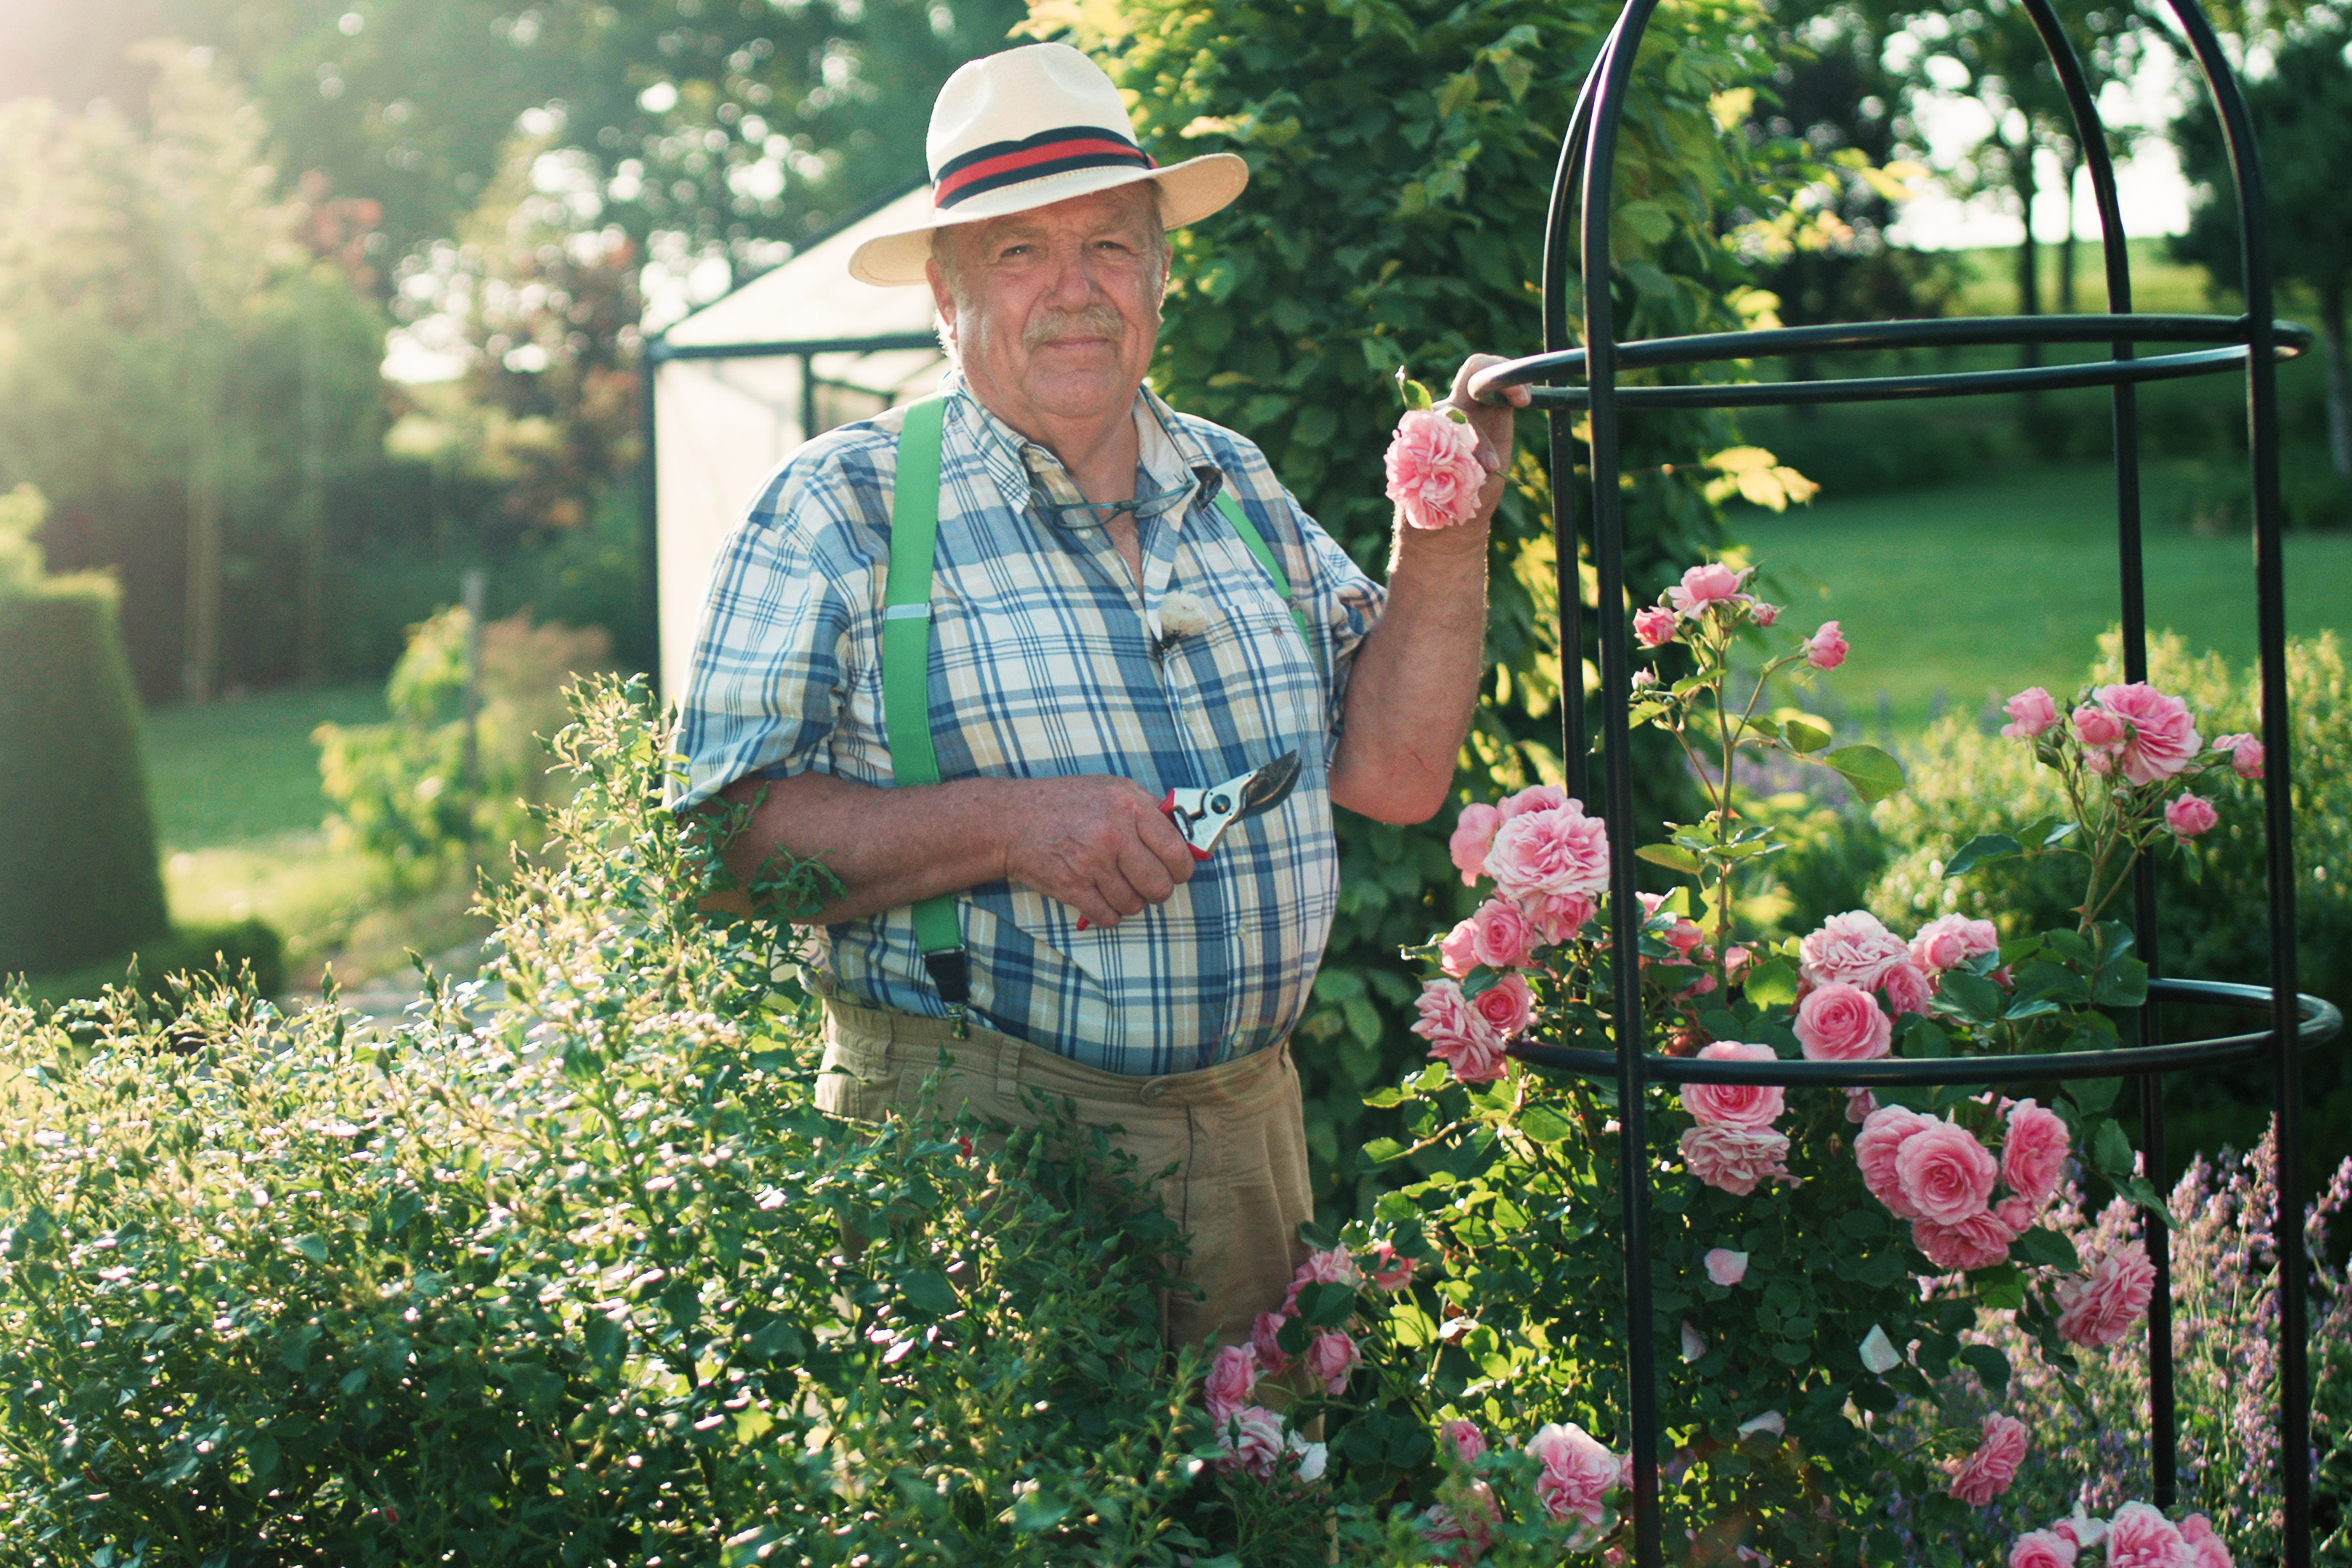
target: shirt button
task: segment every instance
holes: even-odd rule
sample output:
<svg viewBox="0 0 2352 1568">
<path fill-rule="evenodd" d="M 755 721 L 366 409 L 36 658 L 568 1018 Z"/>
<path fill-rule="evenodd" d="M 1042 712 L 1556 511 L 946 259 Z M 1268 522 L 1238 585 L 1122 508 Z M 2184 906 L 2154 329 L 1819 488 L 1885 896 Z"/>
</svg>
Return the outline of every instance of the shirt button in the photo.
<svg viewBox="0 0 2352 1568">
<path fill-rule="evenodd" d="M 1147 1102 L 1154 1102 L 1161 1099 L 1165 1092 L 1165 1084 L 1159 1080 L 1154 1080 L 1146 1084 L 1140 1090 L 1140 1098 Z"/>
</svg>

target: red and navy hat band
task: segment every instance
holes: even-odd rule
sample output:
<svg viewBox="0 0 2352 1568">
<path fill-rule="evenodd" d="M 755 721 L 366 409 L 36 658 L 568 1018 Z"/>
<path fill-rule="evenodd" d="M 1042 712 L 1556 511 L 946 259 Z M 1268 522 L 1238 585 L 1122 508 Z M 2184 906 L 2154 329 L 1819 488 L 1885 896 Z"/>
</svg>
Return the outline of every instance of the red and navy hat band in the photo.
<svg viewBox="0 0 2352 1568">
<path fill-rule="evenodd" d="M 1150 170 L 1157 166 L 1139 147 L 1097 126 L 1078 126 L 1046 131 L 1020 141 L 993 142 L 955 158 L 939 171 L 934 194 L 935 207 L 947 208 L 982 193 L 1061 173 L 1104 167 L 1130 167 Z"/>
</svg>

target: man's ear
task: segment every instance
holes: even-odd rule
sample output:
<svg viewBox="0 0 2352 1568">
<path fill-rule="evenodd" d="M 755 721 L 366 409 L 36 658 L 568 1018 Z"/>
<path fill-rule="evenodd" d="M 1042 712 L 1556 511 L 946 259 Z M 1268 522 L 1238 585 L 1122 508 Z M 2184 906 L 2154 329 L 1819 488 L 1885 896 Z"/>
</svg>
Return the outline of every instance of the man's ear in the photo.
<svg viewBox="0 0 2352 1568">
<path fill-rule="evenodd" d="M 956 321 L 956 307 L 953 295 L 936 259 L 929 259 L 926 263 L 926 277 L 934 298 L 935 310 L 943 331 L 951 336 Z"/>
</svg>

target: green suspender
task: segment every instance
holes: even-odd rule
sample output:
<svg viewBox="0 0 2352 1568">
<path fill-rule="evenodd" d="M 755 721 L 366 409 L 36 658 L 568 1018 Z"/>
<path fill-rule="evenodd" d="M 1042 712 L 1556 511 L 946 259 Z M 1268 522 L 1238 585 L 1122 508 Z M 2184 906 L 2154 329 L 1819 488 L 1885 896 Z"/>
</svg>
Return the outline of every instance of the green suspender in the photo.
<svg viewBox="0 0 2352 1568">
<path fill-rule="evenodd" d="M 904 416 L 893 495 L 890 554 L 882 632 L 882 673 L 885 723 L 896 784 L 905 786 L 940 783 L 929 721 L 928 692 L 931 580 L 938 521 L 944 395 L 935 395 L 909 405 Z M 969 966 L 951 897 L 938 896 L 919 900 L 913 908 L 914 929 L 923 962 L 961 1037 L 970 994 Z"/>
<path fill-rule="evenodd" d="M 940 783 L 929 713 L 930 594 L 938 521 L 945 395 L 940 394 L 907 405 L 893 489 L 889 568 L 886 589 L 881 655 L 885 724 L 896 784 L 905 786 Z M 921 900 L 912 908 L 915 931 L 925 965 L 961 1035 L 970 994 L 969 966 L 951 897 Z M 1214 504 L 1287 603 L 1292 599 L 1291 584 L 1279 562 L 1228 490 L 1220 489 Z M 1293 602 L 1290 613 L 1311 655 L 1316 647 L 1307 615 Z"/>
</svg>

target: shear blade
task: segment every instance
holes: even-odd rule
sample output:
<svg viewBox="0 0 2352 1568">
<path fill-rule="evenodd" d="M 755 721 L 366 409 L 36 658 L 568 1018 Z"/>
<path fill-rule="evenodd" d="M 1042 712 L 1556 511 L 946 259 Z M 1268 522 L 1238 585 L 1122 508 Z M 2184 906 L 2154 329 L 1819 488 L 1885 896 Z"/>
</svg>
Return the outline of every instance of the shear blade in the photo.
<svg viewBox="0 0 2352 1568">
<path fill-rule="evenodd" d="M 1292 791 L 1301 772 L 1302 764 L 1300 753 L 1295 749 L 1264 765 L 1249 775 L 1240 790 L 1240 803 L 1234 813 L 1235 819 L 1256 815 L 1281 804 Z"/>
</svg>

